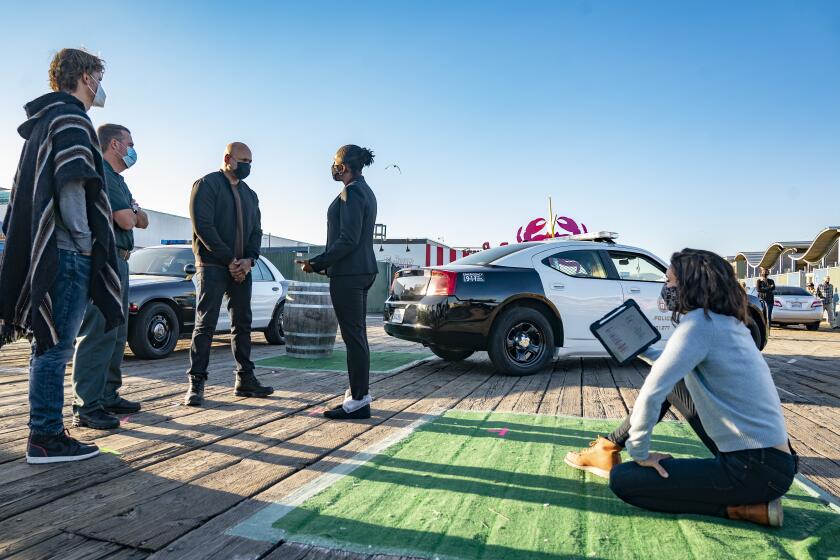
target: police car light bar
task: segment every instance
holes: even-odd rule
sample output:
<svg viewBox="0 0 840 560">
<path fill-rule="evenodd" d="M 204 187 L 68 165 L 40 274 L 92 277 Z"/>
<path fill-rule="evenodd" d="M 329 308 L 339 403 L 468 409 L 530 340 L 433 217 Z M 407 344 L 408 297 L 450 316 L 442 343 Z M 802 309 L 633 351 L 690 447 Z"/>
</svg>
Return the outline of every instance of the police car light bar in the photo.
<svg viewBox="0 0 840 560">
<path fill-rule="evenodd" d="M 618 232 L 600 231 L 598 232 L 591 232 L 568 236 L 563 239 L 572 240 L 589 241 L 613 243 L 619 236 Z"/>
</svg>

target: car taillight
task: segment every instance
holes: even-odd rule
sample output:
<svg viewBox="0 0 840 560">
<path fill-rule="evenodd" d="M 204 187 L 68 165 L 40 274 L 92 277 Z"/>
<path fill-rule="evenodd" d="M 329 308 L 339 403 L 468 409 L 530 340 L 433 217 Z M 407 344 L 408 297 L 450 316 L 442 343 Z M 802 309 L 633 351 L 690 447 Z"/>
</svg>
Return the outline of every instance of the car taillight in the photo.
<svg viewBox="0 0 840 560">
<path fill-rule="evenodd" d="M 775 301 L 774 299 L 774 306 L 777 307 L 783 307 L 781 301 L 776 299 Z"/>
<path fill-rule="evenodd" d="M 816 300 L 812 302 L 811 308 L 813 308 L 822 307 L 823 305 L 822 301 L 820 300 Z"/>
<path fill-rule="evenodd" d="M 432 270 L 430 281 L 427 287 L 426 295 L 435 295 L 450 296 L 454 295 L 457 275 L 455 272 L 439 270 Z"/>
<path fill-rule="evenodd" d="M 136 313 L 139 309 L 139 308 L 136 303 L 130 303 L 128 307 L 129 312 Z"/>
</svg>

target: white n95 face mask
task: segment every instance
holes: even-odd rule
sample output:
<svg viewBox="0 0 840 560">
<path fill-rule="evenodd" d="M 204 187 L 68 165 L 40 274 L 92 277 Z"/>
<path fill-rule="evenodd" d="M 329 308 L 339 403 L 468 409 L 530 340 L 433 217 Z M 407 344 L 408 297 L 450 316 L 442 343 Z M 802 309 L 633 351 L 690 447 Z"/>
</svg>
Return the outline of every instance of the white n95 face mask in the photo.
<svg viewBox="0 0 840 560">
<path fill-rule="evenodd" d="M 94 99 L 91 106 L 103 108 L 106 100 L 106 94 L 104 89 L 100 81 L 98 81 L 98 89 L 94 92 L 94 90 L 88 86 L 89 88 L 94 94 Z"/>
</svg>

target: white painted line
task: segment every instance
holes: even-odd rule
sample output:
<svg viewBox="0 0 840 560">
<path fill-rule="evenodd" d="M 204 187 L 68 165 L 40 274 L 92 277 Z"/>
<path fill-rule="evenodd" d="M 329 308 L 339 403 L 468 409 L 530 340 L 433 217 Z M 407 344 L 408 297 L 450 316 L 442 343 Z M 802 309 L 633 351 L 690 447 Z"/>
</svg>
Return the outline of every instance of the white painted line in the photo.
<svg viewBox="0 0 840 560">
<path fill-rule="evenodd" d="M 797 362 L 797 359 L 791 359 L 787 361 L 787 364 L 793 364 Z"/>
<path fill-rule="evenodd" d="M 840 514 L 840 500 L 829 493 L 801 474 L 797 474 L 794 479 L 808 494 L 821 500 L 830 508 Z"/>
<path fill-rule="evenodd" d="M 0 374 L 16 374 L 29 373 L 29 367 L 0 367 Z"/>
<path fill-rule="evenodd" d="M 776 387 L 778 391 L 781 391 L 788 394 L 798 398 L 802 399 L 805 397 L 802 397 L 802 396 L 787 390 L 780 387 Z"/>
<path fill-rule="evenodd" d="M 255 367 L 276 370 L 317 373 L 320 372 L 327 372 L 346 373 L 346 369 L 325 369 L 301 368 L 286 367 L 263 365 L 255 363 Z M 434 356 L 428 356 L 389 370 L 377 370 L 371 369 L 369 372 L 379 374 L 395 374 L 414 367 L 434 359 Z"/>
<path fill-rule="evenodd" d="M 284 531 L 274 528 L 273 524 L 301 505 L 307 500 L 328 488 L 374 458 L 387 448 L 411 435 L 418 427 L 439 417 L 446 410 L 442 408 L 434 410 L 368 447 L 324 474 L 285 497 L 281 502 L 276 502 L 268 505 L 243 522 L 228 529 L 225 533 L 230 535 L 243 537 L 252 540 L 271 542 L 278 542 L 286 537 Z"/>
</svg>

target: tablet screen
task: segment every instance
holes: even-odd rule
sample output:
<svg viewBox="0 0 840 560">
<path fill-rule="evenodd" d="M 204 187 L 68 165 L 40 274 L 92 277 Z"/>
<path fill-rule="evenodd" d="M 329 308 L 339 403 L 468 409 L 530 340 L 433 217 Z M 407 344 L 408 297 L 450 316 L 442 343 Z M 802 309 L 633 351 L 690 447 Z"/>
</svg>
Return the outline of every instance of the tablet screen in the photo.
<svg viewBox="0 0 840 560">
<path fill-rule="evenodd" d="M 631 305 L 625 307 L 615 315 L 596 327 L 598 337 L 618 362 L 623 363 L 639 354 L 659 339 L 659 333 L 648 321 L 637 306 Z"/>
</svg>

